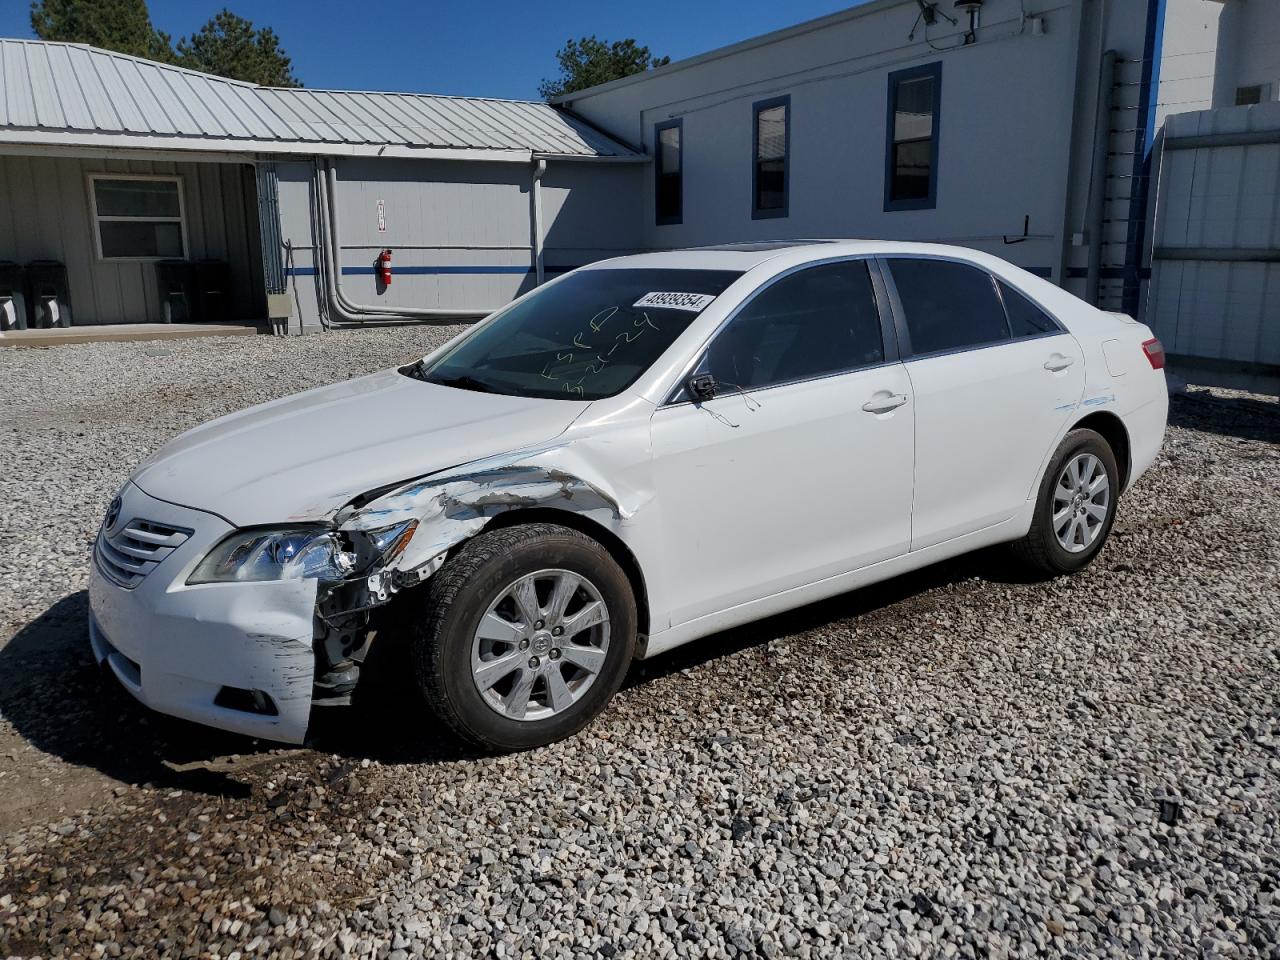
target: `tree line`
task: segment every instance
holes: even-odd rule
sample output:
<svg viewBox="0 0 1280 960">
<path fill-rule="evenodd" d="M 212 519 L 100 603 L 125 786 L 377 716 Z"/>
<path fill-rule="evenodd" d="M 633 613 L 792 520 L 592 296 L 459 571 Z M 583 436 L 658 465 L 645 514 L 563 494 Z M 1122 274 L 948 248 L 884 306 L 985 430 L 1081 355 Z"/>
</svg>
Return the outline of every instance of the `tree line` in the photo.
<svg viewBox="0 0 1280 960">
<path fill-rule="evenodd" d="M 30 13 L 31 25 L 37 37 L 44 40 L 80 43 L 234 79 L 267 86 L 301 87 L 278 35 L 269 27 L 260 28 L 225 7 L 193 34 L 174 41 L 170 35 L 154 27 L 145 0 L 33 0 Z M 542 81 L 538 91 L 545 100 L 667 64 L 671 58 L 652 56 L 650 49 L 631 38 L 610 42 L 592 36 L 569 40 L 556 53 L 559 75 Z"/>
<path fill-rule="evenodd" d="M 293 87 L 301 86 L 275 32 L 270 27 L 256 28 L 252 22 L 224 8 L 194 33 L 175 42 L 171 36 L 153 26 L 145 0 L 36 0 L 31 5 L 30 21 L 36 36 L 43 40 L 83 43 L 105 49 L 261 85 Z"/>
</svg>

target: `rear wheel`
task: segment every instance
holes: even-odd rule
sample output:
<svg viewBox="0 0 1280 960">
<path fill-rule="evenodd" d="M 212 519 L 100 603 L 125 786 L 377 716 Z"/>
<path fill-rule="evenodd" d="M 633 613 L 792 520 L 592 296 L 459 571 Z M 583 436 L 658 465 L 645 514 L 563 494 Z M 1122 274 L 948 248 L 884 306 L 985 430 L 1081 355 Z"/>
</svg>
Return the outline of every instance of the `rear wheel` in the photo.
<svg viewBox="0 0 1280 960">
<path fill-rule="evenodd" d="M 637 621 L 635 601 L 626 575 L 603 546 L 578 531 L 552 524 L 532 524 L 491 531 L 471 540 L 430 579 L 413 620 L 413 652 L 418 683 L 432 710 L 461 738 L 489 750 L 520 750 L 548 744 L 576 733 L 600 711 L 620 686 L 635 650 Z"/>
<path fill-rule="evenodd" d="M 1102 548 L 1113 523 L 1119 489 L 1119 473 L 1113 452 L 1104 438 L 1092 430 L 1079 429 L 1069 432 L 1060 445 L 1042 481 L 1031 527 L 1027 535 L 1014 545 L 1015 554 L 1030 567 L 1050 576 L 1077 571 L 1087 565 Z"/>
</svg>

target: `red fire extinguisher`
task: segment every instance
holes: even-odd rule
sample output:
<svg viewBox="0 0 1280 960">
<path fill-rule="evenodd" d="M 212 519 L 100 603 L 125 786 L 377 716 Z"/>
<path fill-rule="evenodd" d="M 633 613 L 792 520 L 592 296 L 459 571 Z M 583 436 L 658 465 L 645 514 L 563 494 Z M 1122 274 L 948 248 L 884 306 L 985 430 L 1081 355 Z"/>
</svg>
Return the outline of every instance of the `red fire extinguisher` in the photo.
<svg viewBox="0 0 1280 960">
<path fill-rule="evenodd" d="M 389 249 L 385 249 L 378 255 L 377 262 L 377 268 L 380 281 L 383 286 L 390 286 L 392 279 L 391 267 L 392 251 Z"/>
</svg>

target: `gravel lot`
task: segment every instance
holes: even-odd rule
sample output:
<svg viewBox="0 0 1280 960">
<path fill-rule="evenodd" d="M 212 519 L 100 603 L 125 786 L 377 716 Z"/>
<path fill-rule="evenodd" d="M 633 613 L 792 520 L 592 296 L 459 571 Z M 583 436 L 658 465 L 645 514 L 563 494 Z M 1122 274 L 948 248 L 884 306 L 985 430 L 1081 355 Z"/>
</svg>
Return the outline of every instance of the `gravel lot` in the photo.
<svg viewBox="0 0 1280 960">
<path fill-rule="evenodd" d="M 1123 503 L 1109 547 L 1082 575 L 1045 584 L 1024 583 L 995 550 L 704 641 L 636 668 L 610 713 L 573 741 L 514 758 L 471 757 L 390 695 L 377 707 L 325 715 L 309 748 L 280 749 L 147 714 L 92 667 L 83 636 L 88 546 L 111 493 L 137 461 L 180 429 L 248 404 L 421 355 L 451 330 L 389 329 L 284 340 L 265 337 L 0 351 L 0 375 L 9 405 L 0 433 L 0 955 L 33 956 L 582 956 L 1280 956 L 1280 407 L 1273 398 L 1198 389 L 1175 401 L 1164 457 Z"/>
</svg>

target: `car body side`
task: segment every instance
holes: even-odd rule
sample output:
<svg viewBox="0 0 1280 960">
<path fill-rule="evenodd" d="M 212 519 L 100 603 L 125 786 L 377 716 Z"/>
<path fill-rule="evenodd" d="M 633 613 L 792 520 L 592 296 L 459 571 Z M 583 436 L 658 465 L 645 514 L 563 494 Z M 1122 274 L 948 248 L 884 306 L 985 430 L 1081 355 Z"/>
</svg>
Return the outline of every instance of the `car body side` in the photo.
<svg viewBox="0 0 1280 960">
<path fill-rule="evenodd" d="M 371 530 L 409 518 L 419 523 L 407 550 L 369 577 L 362 601 L 373 607 L 429 578 L 463 542 L 496 525 L 557 519 L 597 537 L 617 558 L 633 582 L 641 615 L 639 657 L 650 657 L 700 637 L 887 578 L 982 546 L 1020 538 L 1029 529 L 1040 477 L 1063 436 L 1082 422 L 1124 441 L 1125 485 L 1129 485 L 1154 461 L 1163 433 L 1168 401 L 1163 376 L 1148 367 L 1140 345 L 1151 333 L 1141 325 L 1099 312 L 1048 282 L 983 253 L 925 244 L 843 242 L 781 249 L 755 258 L 704 250 L 651 254 L 592 265 L 584 270 L 623 267 L 742 269 L 742 275 L 698 316 L 633 386 L 612 397 L 579 405 L 558 435 L 418 476 L 399 474 L 393 461 L 380 465 L 388 482 L 373 491 L 354 491 L 346 505 L 309 519 L 347 530 Z M 1082 354 L 1083 384 L 1060 405 L 1056 432 L 1026 454 L 1040 461 L 1022 499 L 983 528 L 864 564 L 837 566 L 812 579 L 690 615 L 676 595 L 696 565 L 698 545 L 671 524 L 671 505 L 686 492 L 655 462 L 655 425 L 714 336 L 761 287 L 792 270 L 835 260 L 892 258 L 896 256 L 953 259 L 976 266 L 1022 292 L 1059 320 Z M 228 606 L 222 584 L 191 586 L 185 577 L 199 560 L 194 547 L 175 550 L 164 579 L 140 586 L 173 633 L 163 664 L 171 683 L 155 681 L 149 694 L 136 680 L 138 662 L 118 637 L 143 627 L 124 598 L 94 570 L 91 586 L 94 649 L 138 698 L 165 712 L 271 739 L 299 742 L 305 734 L 314 670 L 308 672 L 312 618 L 319 616 L 315 581 L 233 585 L 243 592 Z M 229 709 L 212 715 L 206 705 L 220 684 L 265 690 L 280 703 L 279 716 L 248 715 Z M 750 584 L 752 559 L 767 550 L 748 515 L 725 527 L 718 550 L 739 558 L 741 576 Z M 761 509 L 820 512 L 824 506 L 805 485 L 805 465 L 791 464 L 792 487 L 777 486 Z M 149 500 L 145 508 L 168 515 L 174 505 L 148 491 L 145 470 L 125 496 Z M 233 528 L 215 509 L 194 523 L 174 512 L 174 525 Z M 735 416 L 751 417 L 750 401 L 739 397 Z M 276 660 L 262 655 L 266 646 L 281 651 Z M 161 672 L 150 660 L 144 665 L 149 677 Z M 910 356 L 885 362 L 909 368 Z M 897 412 L 914 418 L 914 402 Z M 767 388 L 755 402 L 771 403 Z M 184 616 L 198 627 L 181 629 Z M 714 484 L 702 494 L 716 497 Z"/>
</svg>

